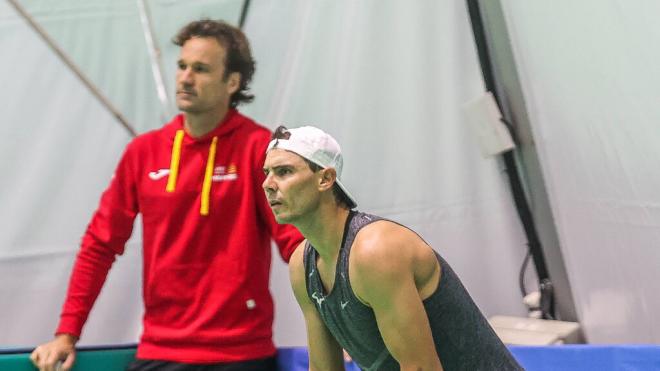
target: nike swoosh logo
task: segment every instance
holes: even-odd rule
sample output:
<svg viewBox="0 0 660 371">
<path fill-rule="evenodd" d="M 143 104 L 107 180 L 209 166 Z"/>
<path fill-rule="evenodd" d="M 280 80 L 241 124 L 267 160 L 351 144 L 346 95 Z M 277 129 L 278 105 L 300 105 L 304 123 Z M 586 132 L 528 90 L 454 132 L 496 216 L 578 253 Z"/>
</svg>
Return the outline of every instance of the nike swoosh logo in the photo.
<svg viewBox="0 0 660 371">
<path fill-rule="evenodd" d="M 340 303 L 342 311 L 346 306 L 347 306 L 349 302 L 347 300 L 346 302 L 342 302 Z"/>
<path fill-rule="evenodd" d="M 314 292 L 312 295 L 312 298 L 316 300 L 316 301 L 319 306 L 319 308 L 322 304 L 326 299 L 326 298 L 321 296 L 318 292 Z"/>
<path fill-rule="evenodd" d="M 169 169 L 158 169 L 160 170 L 149 172 L 148 174 L 149 178 L 153 180 L 157 180 L 169 175 L 170 171 Z"/>
</svg>

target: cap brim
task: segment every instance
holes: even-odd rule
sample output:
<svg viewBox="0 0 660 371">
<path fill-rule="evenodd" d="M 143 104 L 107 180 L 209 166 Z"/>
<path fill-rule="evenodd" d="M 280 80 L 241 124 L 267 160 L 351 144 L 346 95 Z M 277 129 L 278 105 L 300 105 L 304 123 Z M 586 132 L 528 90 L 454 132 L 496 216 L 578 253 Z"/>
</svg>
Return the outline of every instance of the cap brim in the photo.
<svg viewBox="0 0 660 371">
<path fill-rule="evenodd" d="M 346 197 L 346 199 L 350 201 L 349 205 L 349 209 L 353 209 L 357 207 L 357 204 L 354 197 L 349 193 L 344 185 L 337 179 L 335 182 L 339 187 Z"/>
</svg>

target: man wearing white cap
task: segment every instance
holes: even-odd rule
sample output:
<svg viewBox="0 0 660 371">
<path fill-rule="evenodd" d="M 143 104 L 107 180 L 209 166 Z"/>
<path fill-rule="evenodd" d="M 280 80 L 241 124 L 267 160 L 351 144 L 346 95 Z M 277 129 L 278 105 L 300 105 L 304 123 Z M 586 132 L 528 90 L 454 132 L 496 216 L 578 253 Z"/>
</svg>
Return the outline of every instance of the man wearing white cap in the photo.
<svg viewBox="0 0 660 371">
<path fill-rule="evenodd" d="M 391 221 L 354 210 L 357 204 L 340 179 L 343 162 L 340 146 L 331 136 L 313 126 L 290 129 L 278 127 L 269 145 L 264 166 L 266 177 L 263 187 L 278 223 L 295 225 L 306 239 L 293 254 L 289 263 L 291 284 L 296 298 L 304 314 L 308 336 L 310 370 L 343 370 L 342 347 L 346 350 L 357 364 L 364 370 L 517 370 L 521 368 L 491 328 L 449 265 L 412 230 Z"/>
</svg>

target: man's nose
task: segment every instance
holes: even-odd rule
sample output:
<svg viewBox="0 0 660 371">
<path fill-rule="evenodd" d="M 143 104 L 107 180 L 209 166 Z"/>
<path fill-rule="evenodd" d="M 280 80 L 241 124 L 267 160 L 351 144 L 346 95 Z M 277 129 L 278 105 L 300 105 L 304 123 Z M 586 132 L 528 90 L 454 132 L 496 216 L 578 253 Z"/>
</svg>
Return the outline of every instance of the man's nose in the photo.
<svg viewBox="0 0 660 371">
<path fill-rule="evenodd" d="M 180 83 L 182 83 L 186 85 L 191 85 L 193 82 L 193 75 L 190 68 L 185 68 L 187 69 L 179 70 L 178 79 Z"/>
<path fill-rule="evenodd" d="M 267 195 L 271 193 L 275 190 L 271 175 L 269 174 L 270 175 L 266 175 L 266 177 L 262 184 L 262 187 L 264 191 L 265 191 Z"/>
</svg>

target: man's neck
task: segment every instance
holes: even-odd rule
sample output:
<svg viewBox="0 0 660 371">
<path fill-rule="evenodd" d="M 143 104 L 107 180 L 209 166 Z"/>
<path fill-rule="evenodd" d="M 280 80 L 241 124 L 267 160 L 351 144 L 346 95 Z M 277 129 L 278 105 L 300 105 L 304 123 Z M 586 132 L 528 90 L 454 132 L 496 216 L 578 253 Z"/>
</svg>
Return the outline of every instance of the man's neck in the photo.
<svg viewBox="0 0 660 371">
<path fill-rule="evenodd" d="M 194 138 L 198 138 L 203 136 L 214 130 L 224 119 L 229 110 L 227 107 L 223 109 L 221 109 L 199 113 L 184 112 L 184 128 L 187 133 Z"/>
<path fill-rule="evenodd" d="M 341 246 L 345 227 L 350 211 L 335 204 L 334 201 L 330 203 L 322 204 L 316 212 L 316 215 L 306 218 L 307 222 L 296 226 L 309 242 L 318 252 L 322 260 L 328 263 L 335 262 Z"/>
</svg>

